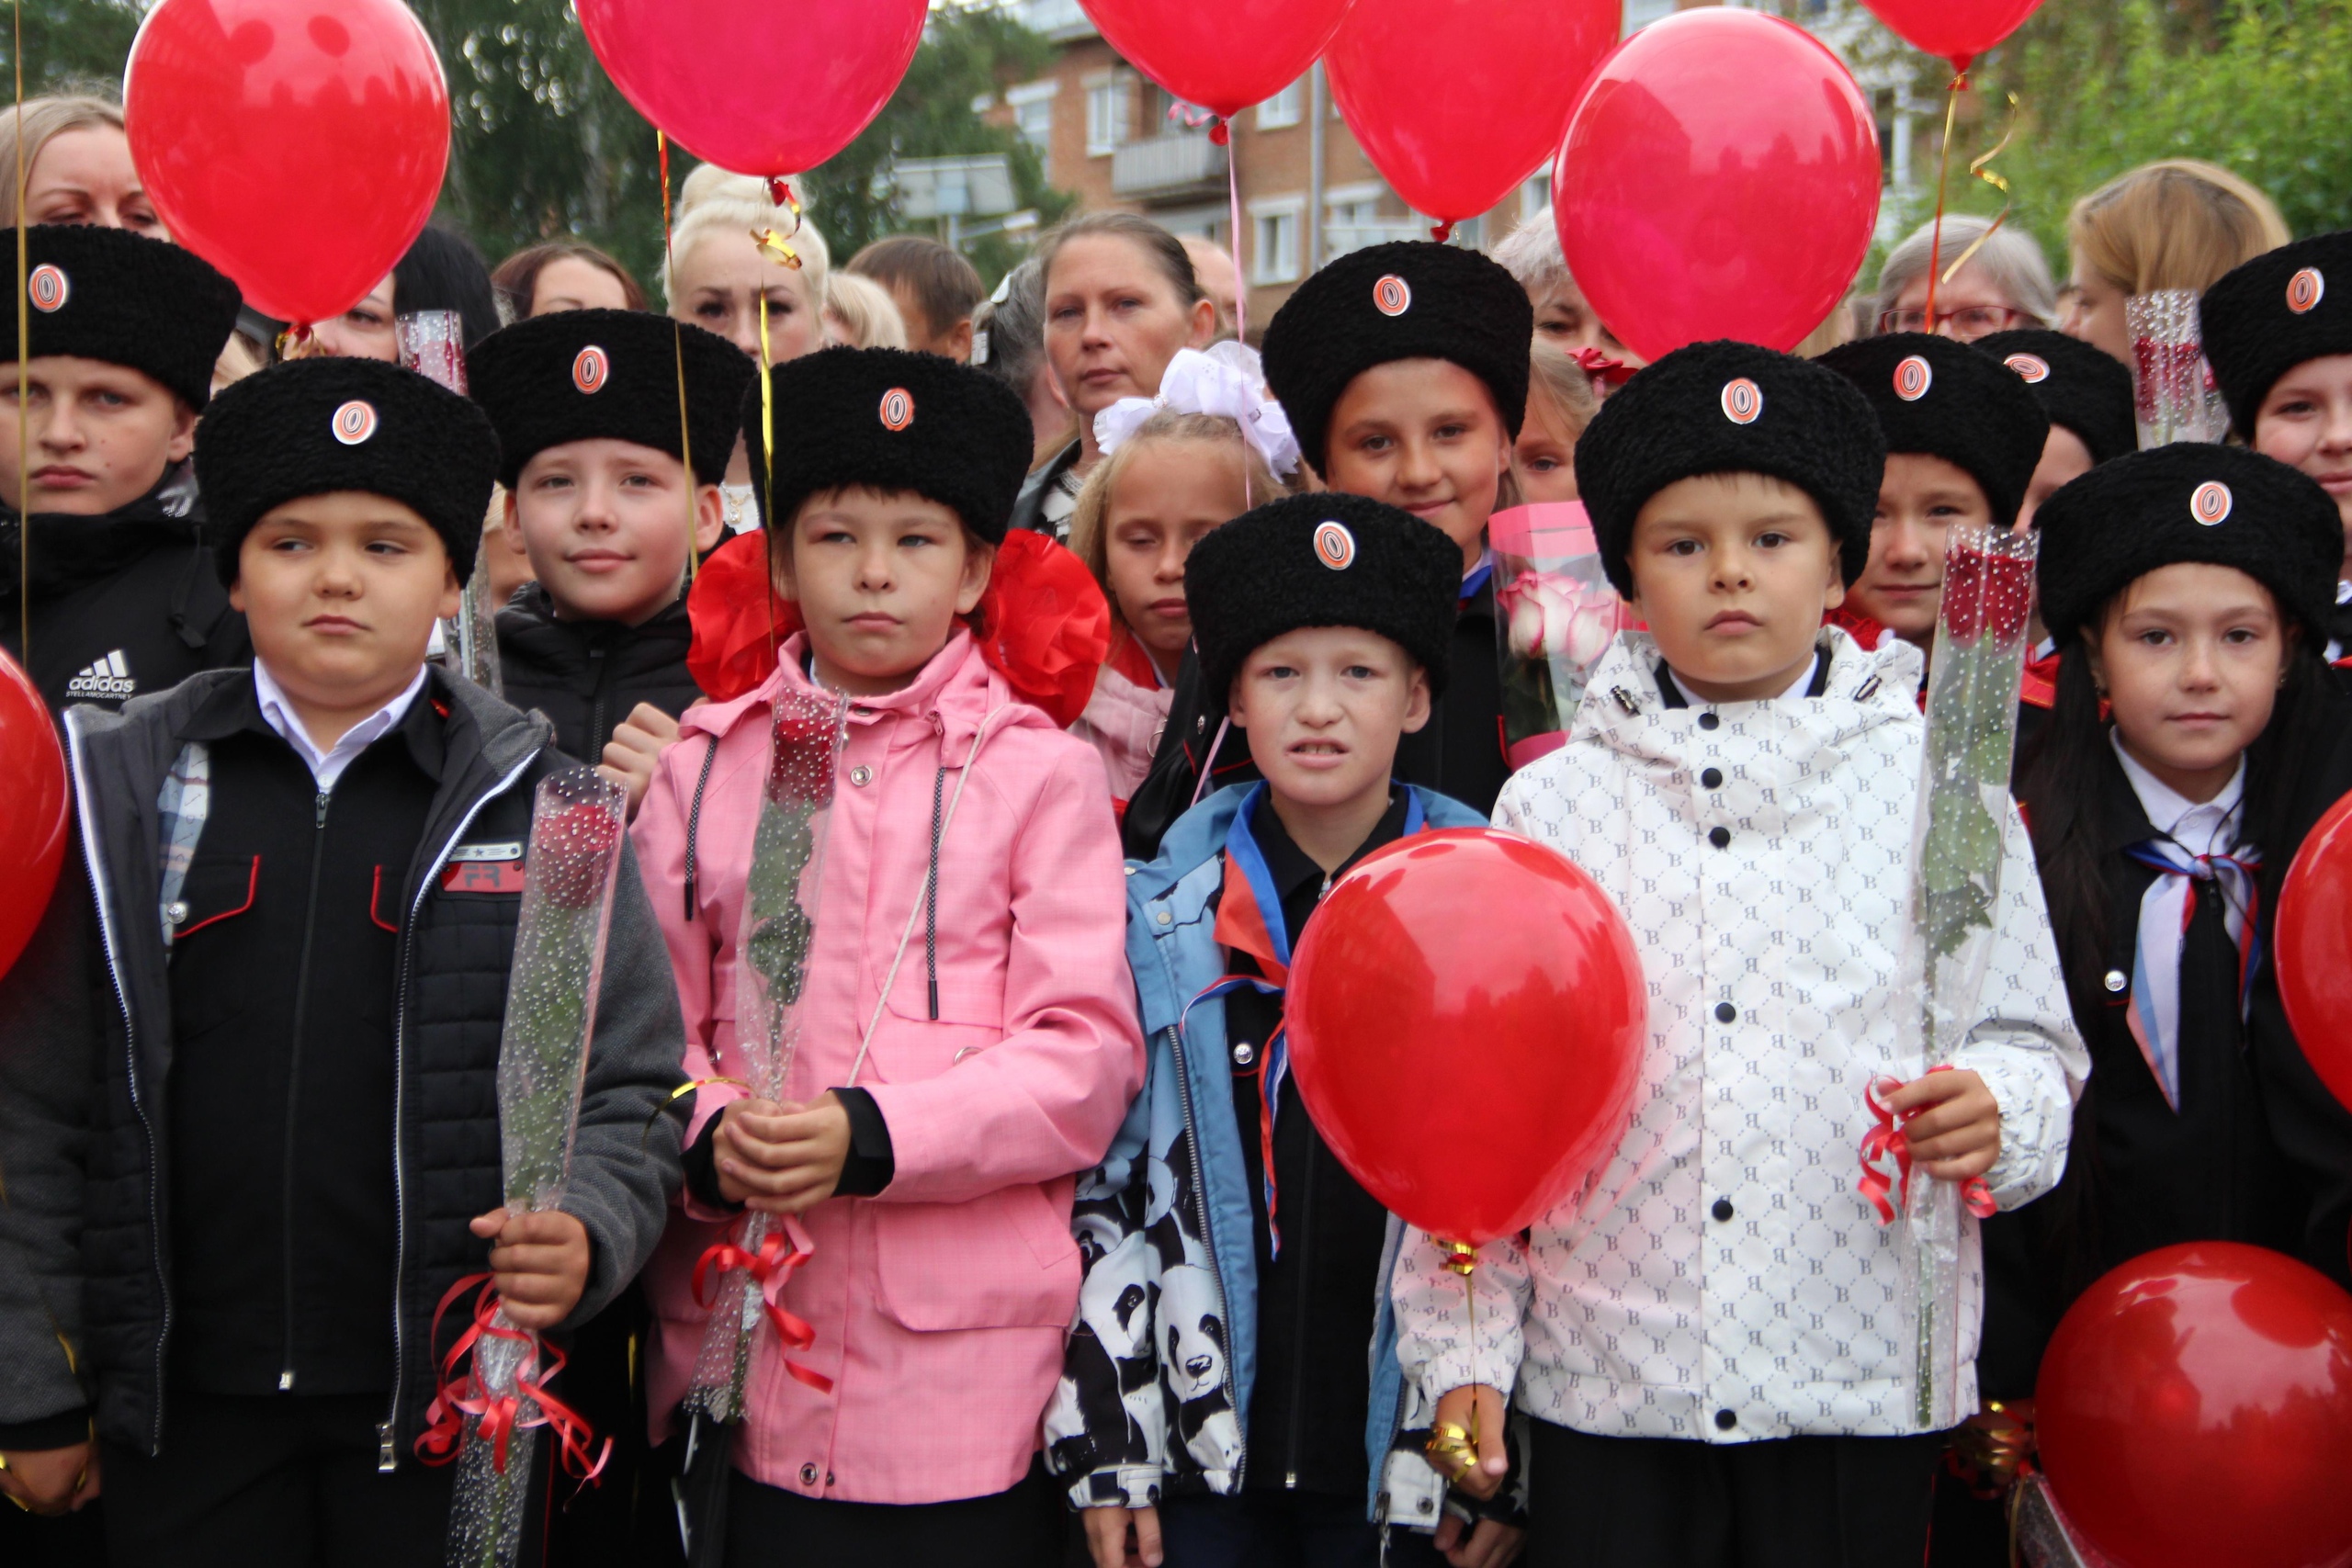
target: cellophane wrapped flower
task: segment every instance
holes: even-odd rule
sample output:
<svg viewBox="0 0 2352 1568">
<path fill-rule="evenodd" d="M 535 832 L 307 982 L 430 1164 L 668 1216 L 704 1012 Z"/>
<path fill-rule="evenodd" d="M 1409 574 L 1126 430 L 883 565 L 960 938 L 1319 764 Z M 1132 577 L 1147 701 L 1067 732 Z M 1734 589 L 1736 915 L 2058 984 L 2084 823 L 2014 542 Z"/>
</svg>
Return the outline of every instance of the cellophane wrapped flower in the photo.
<svg viewBox="0 0 2352 1568">
<path fill-rule="evenodd" d="M 773 714 L 771 759 L 758 818 L 738 941 L 736 1037 L 721 1070 L 742 1083 L 753 1098 L 782 1100 L 800 1035 L 800 1004 L 813 939 L 828 820 L 845 734 L 847 702 L 841 695 L 786 687 L 776 697 Z M 720 1282 L 686 1403 L 688 1409 L 723 1424 L 740 1419 L 760 1321 L 792 1322 L 769 1303 L 794 1263 L 808 1253 L 791 1223 L 754 1210 L 743 1215 L 732 1242 L 712 1250 Z M 790 1235 L 781 1268 L 771 1235 Z"/>
<path fill-rule="evenodd" d="M 1490 522 L 1506 750 L 1516 768 L 1558 745 L 1573 724 L 1592 672 L 1624 621 L 1623 602 L 1606 579 L 1584 508 L 1577 503 L 1544 503 L 1498 512 Z"/>
<path fill-rule="evenodd" d="M 567 1184 L 618 864 L 626 831 L 626 791 L 588 768 L 573 767 L 547 777 L 537 787 L 496 1076 L 505 1200 L 512 1211 L 543 1211 L 558 1207 Z M 515 1328 L 501 1306 L 474 1342 L 469 1384 L 473 1390 L 459 1444 L 447 1561 L 473 1568 L 507 1568 L 515 1562 L 539 1428 L 551 1414 L 536 1396 L 542 1371 L 537 1334 Z"/>
<path fill-rule="evenodd" d="M 2143 450 L 2183 441 L 2219 443 L 2230 429 L 2227 410 L 2202 349 L 2198 290 L 2168 289 L 2132 297 L 2126 300 L 2127 330 L 2134 345 L 2132 366 L 2138 444 Z"/>
<path fill-rule="evenodd" d="M 2019 690 L 2038 538 L 1978 525 L 1953 528 L 1948 545 L 1943 594 L 1928 694 L 1924 767 L 1915 823 L 1913 897 L 1905 973 L 1918 977 L 1923 1066 L 1928 1072 L 1950 1065 L 1975 1023 L 2000 893 Z M 1942 1429 L 1971 1413 L 1954 1408 L 1958 1377 L 1958 1296 L 1962 1192 L 1951 1182 L 1923 1179 L 1907 1183 L 1905 1211 L 1914 1247 L 1917 1415 L 1923 1429 Z"/>
</svg>

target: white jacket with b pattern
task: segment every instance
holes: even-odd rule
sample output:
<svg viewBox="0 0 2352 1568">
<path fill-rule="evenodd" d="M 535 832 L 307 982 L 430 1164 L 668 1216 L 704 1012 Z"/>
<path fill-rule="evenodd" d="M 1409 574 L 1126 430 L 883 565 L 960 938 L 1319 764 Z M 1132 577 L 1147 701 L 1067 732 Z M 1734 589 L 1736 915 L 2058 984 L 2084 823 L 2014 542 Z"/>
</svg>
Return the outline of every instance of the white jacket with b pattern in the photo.
<svg viewBox="0 0 2352 1568">
<path fill-rule="evenodd" d="M 1629 923 L 1647 985 L 1647 1042 L 1633 1108 L 1617 1149 L 1584 1188 L 1520 1236 L 1482 1249 L 1473 1344 L 1461 1280 L 1429 1238 L 1414 1233 L 1394 1280 L 1403 1370 L 1432 1398 L 1473 1382 L 1504 1389 L 1531 1416 L 1591 1434 L 1736 1442 L 1804 1435 L 1897 1435 L 1916 1432 L 1904 1226 L 1883 1228 L 1857 1185 L 1872 1080 L 1921 1072 L 1917 990 L 1900 979 L 1924 724 L 1916 702 L 1921 655 L 1900 640 L 1869 652 L 1833 628 L 1807 690 L 1769 702 L 1682 705 L 1646 634 L 1623 633 L 1597 670 L 1568 743 L 1509 782 L 1494 822 L 1556 848 L 1596 879 Z M 1980 1017 L 1952 1065 L 1979 1074 L 1999 1105 L 2002 1146 L 1986 1181 L 2004 1210 L 2045 1193 L 2059 1180 L 2087 1055 L 2075 1031 L 2028 836 L 2011 807 Z M 1963 1221 L 1958 1408 L 1972 1412 L 1983 1284 L 1976 1222 Z"/>
</svg>

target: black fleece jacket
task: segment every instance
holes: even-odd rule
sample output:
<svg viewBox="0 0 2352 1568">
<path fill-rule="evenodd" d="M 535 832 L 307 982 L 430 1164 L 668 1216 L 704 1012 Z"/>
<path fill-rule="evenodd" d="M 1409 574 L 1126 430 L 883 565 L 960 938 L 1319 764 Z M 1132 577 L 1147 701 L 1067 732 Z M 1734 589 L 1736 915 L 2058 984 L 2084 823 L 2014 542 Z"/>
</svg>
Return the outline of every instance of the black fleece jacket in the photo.
<svg viewBox="0 0 2352 1568">
<path fill-rule="evenodd" d="M 640 703 L 648 703 L 674 718 L 702 695 L 685 667 L 692 631 L 684 597 L 634 628 L 616 622 L 559 619 L 546 587 L 537 582 L 526 585 L 495 618 L 503 697 L 517 708 L 542 713 L 554 727 L 557 749 L 592 765 L 599 761 L 613 732 Z"/>
</svg>

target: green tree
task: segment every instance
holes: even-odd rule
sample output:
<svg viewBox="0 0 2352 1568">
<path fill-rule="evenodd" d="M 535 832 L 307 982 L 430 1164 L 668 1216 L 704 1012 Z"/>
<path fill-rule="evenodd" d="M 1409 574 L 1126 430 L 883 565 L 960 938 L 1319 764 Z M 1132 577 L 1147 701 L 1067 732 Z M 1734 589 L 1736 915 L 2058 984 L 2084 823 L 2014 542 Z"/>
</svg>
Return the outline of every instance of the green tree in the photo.
<svg viewBox="0 0 2352 1568">
<path fill-rule="evenodd" d="M 92 87 L 117 93 L 133 36 L 147 6 L 137 0 L 21 0 L 21 22 L 24 49 L 24 89 L 28 97 L 46 93 Z M 13 78 L 12 15 L 0 12 L 0 56 L 8 58 Z M 0 85 L 0 90 L 13 89 L 13 79 Z"/>
</svg>

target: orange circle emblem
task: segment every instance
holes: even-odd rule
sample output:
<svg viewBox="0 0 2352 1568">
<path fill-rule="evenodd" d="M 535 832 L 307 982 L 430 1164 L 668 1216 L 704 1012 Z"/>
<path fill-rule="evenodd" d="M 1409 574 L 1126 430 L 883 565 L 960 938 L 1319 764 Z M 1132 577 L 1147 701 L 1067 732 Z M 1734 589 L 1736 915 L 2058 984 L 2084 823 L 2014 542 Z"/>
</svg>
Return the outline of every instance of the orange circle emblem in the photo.
<svg viewBox="0 0 2352 1568">
<path fill-rule="evenodd" d="M 1925 396 L 1931 387 L 1933 377 L 1932 367 L 1925 358 L 1916 355 L 1905 357 L 1895 367 L 1893 378 L 1894 389 L 1898 397 L 1906 402 L 1916 402 Z"/>
<path fill-rule="evenodd" d="M 1727 382 L 1722 390 L 1720 401 L 1724 414 L 1733 423 L 1744 426 L 1754 423 L 1760 416 L 1763 405 L 1763 395 L 1759 387 L 1750 378 L 1739 378 Z"/>
<path fill-rule="evenodd" d="M 571 378 L 577 390 L 583 394 L 593 395 L 602 390 L 608 381 L 610 371 L 609 357 L 601 347 L 592 344 L 582 348 L 575 358 L 571 372 Z"/>
<path fill-rule="evenodd" d="M 45 313 L 53 312 L 64 305 L 70 295 L 70 283 L 65 274 L 54 264 L 43 264 L 32 269 L 28 277 L 28 294 L 32 306 Z"/>
<path fill-rule="evenodd" d="M 1334 570 L 1345 570 L 1352 564 L 1356 555 L 1356 543 L 1351 531 L 1341 523 L 1327 520 L 1318 525 L 1314 536 L 1314 549 L 1318 559 L 1328 568 Z"/>
<path fill-rule="evenodd" d="M 2286 292 L 2286 301 L 2290 312 L 2300 315 L 2306 313 L 2317 306 L 2324 298 L 2325 286 L 2324 275 L 2319 269 L 2307 267 L 2299 271 L 2290 279 Z"/>
<path fill-rule="evenodd" d="M 343 445 L 356 446 L 368 441 L 379 429 L 379 416 L 374 405 L 363 400 L 353 400 L 340 406 L 332 417 L 331 427 L 335 439 Z"/>
<path fill-rule="evenodd" d="M 1412 299 L 1410 286 L 1397 275 L 1385 275 L 1375 282 L 1373 292 L 1375 308 L 1383 314 L 1392 318 L 1401 316 L 1409 310 Z"/>
<path fill-rule="evenodd" d="M 916 407 L 910 393 L 903 388 L 893 388 L 885 393 L 879 405 L 879 418 L 886 429 L 894 432 L 903 431 L 913 422 Z"/>
<path fill-rule="evenodd" d="M 2198 523 L 2209 526 L 2219 525 L 2230 516 L 2233 508 L 2233 498 L 2231 491 L 2224 483 L 2215 480 L 2200 484 L 2191 496 L 2191 513 Z"/>
<path fill-rule="evenodd" d="M 2008 355 L 2003 363 L 2028 384 L 2039 384 L 2048 379 L 2051 373 L 2049 364 L 2040 356 L 2024 353 Z"/>
</svg>

